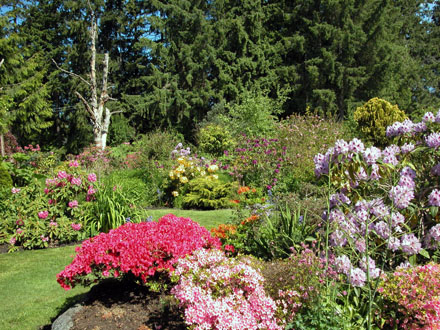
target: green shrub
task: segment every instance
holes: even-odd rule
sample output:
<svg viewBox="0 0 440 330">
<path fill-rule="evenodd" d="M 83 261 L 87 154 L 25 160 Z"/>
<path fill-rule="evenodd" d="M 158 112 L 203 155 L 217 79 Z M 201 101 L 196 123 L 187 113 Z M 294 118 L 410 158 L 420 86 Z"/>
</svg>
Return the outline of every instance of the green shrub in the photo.
<svg viewBox="0 0 440 330">
<path fill-rule="evenodd" d="M 407 118 L 406 114 L 395 105 L 392 105 L 387 101 L 376 97 L 376 98 L 371 99 L 362 106 L 357 108 L 354 113 L 354 120 L 356 121 L 360 131 L 366 140 L 376 145 L 381 146 L 385 145 L 387 143 L 386 134 L 386 127 L 397 121 L 401 122 Z"/>
<path fill-rule="evenodd" d="M 133 143 L 135 150 L 140 152 L 140 156 L 143 160 L 143 163 L 148 163 L 149 160 L 164 161 L 168 161 L 170 157 L 171 152 L 179 142 L 183 140 L 183 137 L 176 132 L 163 130 L 158 129 L 145 135 L 141 136 L 141 138 Z"/>
<path fill-rule="evenodd" d="M 229 131 L 222 126 L 210 124 L 200 129 L 197 135 L 198 145 L 200 150 L 205 153 L 209 154 L 215 157 L 219 157 L 222 156 L 225 150 L 229 150 L 234 147 L 235 143 Z"/>
<path fill-rule="evenodd" d="M 123 115 L 116 115 L 111 117 L 111 123 L 109 131 L 109 145 L 114 146 L 120 145 L 125 142 L 129 142 L 134 139 L 135 135 L 135 129 L 130 125 L 130 121 Z"/>
<path fill-rule="evenodd" d="M 223 182 L 213 176 L 201 176 L 189 181 L 186 187 L 186 191 L 181 200 L 183 208 L 208 209 L 218 209 L 231 207 L 231 199 L 236 187 L 236 183 L 227 182 Z"/>
<path fill-rule="evenodd" d="M 13 184 L 12 178 L 11 177 L 3 162 L 1 162 L 0 165 L 0 187 L 5 188 L 11 188 Z"/>
<path fill-rule="evenodd" d="M 294 115 L 280 122 L 276 128 L 276 137 L 283 147 L 287 160 L 282 167 L 282 175 L 278 177 L 278 190 L 282 193 L 293 191 L 297 191 L 306 182 L 314 182 L 315 180 L 313 159 L 316 154 L 323 153 L 339 139 L 350 139 L 350 135 L 343 123 L 330 118 L 324 118 L 310 114 L 305 115 Z"/>
</svg>

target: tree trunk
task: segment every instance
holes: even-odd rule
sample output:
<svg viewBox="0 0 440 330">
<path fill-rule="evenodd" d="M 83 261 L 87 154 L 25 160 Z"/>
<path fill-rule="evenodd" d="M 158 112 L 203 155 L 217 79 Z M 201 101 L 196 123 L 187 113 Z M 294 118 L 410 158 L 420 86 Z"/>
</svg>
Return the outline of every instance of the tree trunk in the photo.
<svg viewBox="0 0 440 330">
<path fill-rule="evenodd" d="M 5 157 L 5 148 L 4 139 L 4 135 L 2 132 L 0 135 L 0 142 L 1 156 L 4 157 Z"/>
</svg>

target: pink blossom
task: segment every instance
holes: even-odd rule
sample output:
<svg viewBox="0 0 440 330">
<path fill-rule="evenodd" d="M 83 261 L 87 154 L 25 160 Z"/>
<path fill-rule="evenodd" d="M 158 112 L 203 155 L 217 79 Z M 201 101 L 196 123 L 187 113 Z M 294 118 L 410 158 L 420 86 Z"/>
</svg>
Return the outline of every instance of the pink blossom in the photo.
<svg viewBox="0 0 440 330">
<path fill-rule="evenodd" d="M 95 173 L 90 173 L 88 176 L 88 181 L 92 183 L 97 181 L 97 177 Z"/>
<path fill-rule="evenodd" d="M 73 230 L 77 231 L 81 230 L 82 225 L 80 224 L 78 224 L 72 223 L 71 226 Z"/>
<path fill-rule="evenodd" d="M 78 178 L 73 177 L 71 181 L 71 184 L 74 185 L 81 186 L 82 181 L 80 180 L 82 179 Z"/>
<path fill-rule="evenodd" d="M 57 175 L 58 179 L 64 179 L 68 177 L 67 173 L 64 171 L 59 171 Z"/>
<path fill-rule="evenodd" d="M 79 164 L 77 160 L 74 160 L 69 163 L 69 167 L 76 167 L 74 168 L 79 167 Z"/>
<path fill-rule="evenodd" d="M 58 226 L 57 222 L 51 221 L 49 224 L 50 227 L 57 227 Z"/>
<path fill-rule="evenodd" d="M 18 188 L 13 187 L 11 190 L 12 195 L 13 194 L 16 194 L 20 192 L 21 190 L 22 189 Z"/>
<path fill-rule="evenodd" d="M 38 212 L 38 217 L 41 219 L 46 219 L 48 217 L 49 213 L 48 211 L 42 211 Z"/>
<path fill-rule="evenodd" d="M 78 207 L 78 201 L 76 200 L 72 200 L 74 201 L 70 201 L 68 204 L 69 208 L 74 208 Z"/>
</svg>

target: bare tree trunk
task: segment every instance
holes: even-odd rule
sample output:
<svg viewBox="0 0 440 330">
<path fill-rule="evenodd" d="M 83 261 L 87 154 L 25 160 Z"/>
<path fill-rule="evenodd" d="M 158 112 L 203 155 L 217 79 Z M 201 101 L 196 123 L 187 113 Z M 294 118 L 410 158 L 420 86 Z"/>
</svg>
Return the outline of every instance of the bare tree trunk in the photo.
<svg viewBox="0 0 440 330">
<path fill-rule="evenodd" d="M 96 76 L 96 42 L 98 30 L 95 14 L 89 3 L 90 10 L 92 10 L 90 32 L 91 44 L 90 49 L 91 53 L 90 66 L 90 80 L 88 81 L 78 75 L 75 74 L 62 69 L 57 65 L 59 69 L 76 77 L 79 78 L 89 86 L 90 90 L 90 99 L 86 100 L 79 92 L 74 92 L 83 104 L 90 117 L 93 126 L 94 142 L 96 147 L 103 150 L 106 146 L 108 131 L 110 124 L 111 115 L 122 111 L 111 112 L 106 106 L 106 104 L 111 98 L 108 93 L 109 56 L 108 52 L 104 54 L 101 91 L 98 97 L 98 86 Z"/>
</svg>

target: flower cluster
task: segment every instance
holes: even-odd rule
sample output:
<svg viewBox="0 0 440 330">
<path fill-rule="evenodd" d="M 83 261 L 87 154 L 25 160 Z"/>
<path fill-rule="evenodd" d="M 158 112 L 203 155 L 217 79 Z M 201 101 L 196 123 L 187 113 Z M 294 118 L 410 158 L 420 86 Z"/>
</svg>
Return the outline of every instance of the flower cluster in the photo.
<svg viewBox="0 0 440 330">
<path fill-rule="evenodd" d="M 390 319 L 388 323 L 394 323 L 398 320 L 402 329 L 433 329 L 440 324 L 440 265 L 431 263 L 426 265 L 411 268 L 399 269 L 389 276 L 385 277 L 378 289 L 381 295 L 387 300 L 397 305 L 397 310 L 401 316 L 396 320 Z"/>
<path fill-rule="evenodd" d="M 158 271 L 173 271 L 178 259 L 198 249 L 205 248 L 220 248 L 221 244 L 218 238 L 213 238 L 207 230 L 188 218 L 180 218 L 170 214 L 160 218 L 157 222 L 127 223 L 107 233 L 102 233 L 84 242 L 81 247 L 77 248 L 77 255 L 70 265 L 57 275 L 57 280 L 60 285 L 67 290 L 79 283 L 89 284 L 90 274 L 99 278 L 111 276 L 117 277 L 130 273 L 145 282 Z"/>
<path fill-rule="evenodd" d="M 221 239 L 225 239 L 236 233 L 237 229 L 237 226 L 232 224 L 221 224 L 217 226 L 219 227 L 213 228 L 210 231 L 213 236 Z"/>
<path fill-rule="evenodd" d="M 216 250 L 197 250 L 193 255 L 179 261 L 172 277 L 178 279 L 178 284 L 171 290 L 172 294 L 180 301 L 180 305 L 184 310 L 185 323 L 195 329 L 228 329 L 232 330 L 247 329 L 283 329 L 281 321 L 276 319 L 275 312 L 277 307 L 274 301 L 266 295 L 263 285 L 264 280 L 260 273 L 250 266 L 249 262 L 226 257 L 223 252 Z"/>
</svg>

